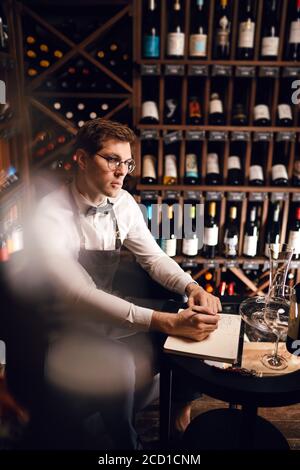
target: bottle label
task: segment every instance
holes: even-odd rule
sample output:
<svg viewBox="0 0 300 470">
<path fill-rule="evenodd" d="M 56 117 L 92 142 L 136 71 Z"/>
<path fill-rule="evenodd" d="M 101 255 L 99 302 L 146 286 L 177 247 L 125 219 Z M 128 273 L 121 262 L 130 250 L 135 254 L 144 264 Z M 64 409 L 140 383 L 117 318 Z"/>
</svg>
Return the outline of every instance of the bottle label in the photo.
<svg viewBox="0 0 300 470">
<path fill-rule="evenodd" d="M 278 107 L 278 111 L 279 119 L 288 119 L 292 120 L 292 115 L 291 106 L 287 104 L 279 104 Z"/>
<path fill-rule="evenodd" d="M 287 171 L 285 165 L 281 164 L 277 164 L 272 166 L 272 181 L 274 181 L 278 179 L 287 179 L 288 181 L 288 176 Z"/>
<path fill-rule="evenodd" d="M 190 56 L 195 57 L 206 57 L 207 39 L 207 35 L 203 34 L 192 34 L 190 37 L 189 52 Z"/>
<path fill-rule="evenodd" d="M 178 107 L 178 103 L 175 99 L 171 98 L 166 100 L 166 117 L 169 119 L 171 119 L 174 115 L 175 114 Z"/>
<path fill-rule="evenodd" d="M 259 104 L 254 107 L 254 120 L 256 120 L 265 119 L 270 120 L 270 115 L 269 108 L 267 105 L 263 104 Z"/>
<path fill-rule="evenodd" d="M 155 165 L 156 159 L 154 155 L 149 154 L 145 154 L 143 158 L 143 165 L 142 176 L 143 178 L 147 177 L 151 178 L 156 179 L 156 172 Z"/>
<path fill-rule="evenodd" d="M 249 180 L 251 181 L 255 180 L 259 180 L 263 181 L 264 179 L 263 170 L 261 166 L 259 165 L 254 165 L 250 166 L 249 176 Z"/>
<path fill-rule="evenodd" d="M 290 245 L 293 249 L 294 247 L 294 254 L 300 254 L 300 230 L 295 231 L 291 230 L 290 230 L 289 234 L 288 245 Z"/>
<path fill-rule="evenodd" d="M 255 256 L 257 253 L 257 249 L 258 237 L 259 236 L 255 235 L 250 236 L 246 234 L 244 240 L 243 253 L 248 256 Z"/>
<path fill-rule="evenodd" d="M 173 238 L 169 239 L 162 239 L 161 242 L 161 247 L 162 249 L 168 256 L 173 257 L 176 255 L 177 240 L 176 238 Z"/>
<path fill-rule="evenodd" d="M 185 238 L 183 239 L 182 248 L 182 253 L 188 256 L 196 256 L 198 252 L 198 238 L 196 237 L 192 238 L 188 238 L 190 239 Z"/>
<path fill-rule="evenodd" d="M 22 250 L 24 246 L 23 243 L 23 230 L 20 228 L 16 228 L 12 233 L 12 240 L 13 252 L 16 252 Z"/>
<path fill-rule="evenodd" d="M 229 22 L 227 17 L 225 16 L 224 16 L 220 19 L 219 24 L 220 28 L 219 26 L 217 33 L 217 45 L 221 47 L 228 48 L 229 46 Z"/>
<path fill-rule="evenodd" d="M 233 169 L 241 169 L 241 164 L 240 157 L 238 156 L 229 156 L 228 161 L 228 170 Z"/>
<path fill-rule="evenodd" d="M 219 168 L 218 155 L 215 153 L 211 153 L 207 155 L 207 173 L 214 173 L 219 174 L 220 172 Z"/>
<path fill-rule="evenodd" d="M 198 177 L 198 173 L 197 158 L 196 154 L 195 154 L 189 153 L 191 154 L 186 154 L 186 164 L 185 175 L 188 177 Z"/>
<path fill-rule="evenodd" d="M 241 48 L 253 48 L 254 44 L 255 23 L 250 21 L 245 21 L 247 22 L 242 22 L 240 23 L 239 32 L 239 36 L 238 47 Z"/>
<path fill-rule="evenodd" d="M 209 112 L 210 114 L 217 113 L 223 113 L 223 108 L 222 101 L 218 99 L 212 99 L 214 100 L 210 100 L 209 107 Z"/>
<path fill-rule="evenodd" d="M 300 43 L 300 21 L 292 21 L 290 27 L 289 43 L 296 44 Z"/>
<path fill-rule="evenodd" d="M 184 52 L 185 34 L 181 32 L 171 32 L 173 33 L 168 33 L 167 52 L 168 56 L 184 56 Z"/>
<path fill-rule="evenodd" d="M 159 117 L 158 110 L 156 102 L 152 101 L 146 101 L 142 103 L 142 118 L 149 117 L 153 118 L 158 121 L 159 121 Z"/>
<path fill-rule="evenodd" d="M 224 238 L 225 248 L 225 254 L 229 256 L 236 256 L 237 254 L 238 241 L 238 237 L 239 236 L 235 235 L 232 237 L 228 237 L 227 230 Z"/>
<path fill-rule="evenodd" d="M 189 105 L 189 117 L 192 118 L 201 118 L 201 113 L 200 104 L 198 100 L 194 99 L 195 100 L 190 100 Z"/>
<path fill-rule="evenodd" d="M 177 166 L 176 155 L 172 154 L 167 154 L 165 157 L 165 176 L 176 178 L 177 178 Z"/>
<path fill-rule="evenodd" d="M 262 50 L 261 55 L 264 56 L 276 56 L 278 55 L 279 43 L 279 37 L 264 37 L 262 40 Z"/>
<path fill-rule="evenodd" d="M 143 46 L 144 52 L 144 56 L 150 58 L 159 58 L 160 54 L 160 40 L 159 36 L 151 35 L 148 35 L 144 36 L 144 42 Z"/>
<path fill-rule="evenodd" d="M 216 246 L 218 243 L 218 232 L 219 230 L 217 225 L 212 226 L 214 227 L 204 227 L 204 245 L 212 246 Z"/>
</svg>

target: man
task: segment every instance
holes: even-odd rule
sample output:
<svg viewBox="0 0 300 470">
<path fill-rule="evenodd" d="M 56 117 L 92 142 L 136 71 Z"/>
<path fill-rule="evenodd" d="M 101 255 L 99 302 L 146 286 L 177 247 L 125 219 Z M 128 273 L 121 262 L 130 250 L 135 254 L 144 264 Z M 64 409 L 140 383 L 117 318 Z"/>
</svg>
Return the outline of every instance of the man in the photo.
<svg viewBox="0 0 300 470">
<path fill-rule="evenodd" d="M 56 385 L 81 395 L 101 396 L 106 404 L 111 398 L 113 405 L 102 408 L 102 414 L 109 410 L 103 421 L 111 431 L 117 448 L 137 448 L 137 437 L 131 422 L 133 411 L 155 397 L 157 390 L 153 380 L 157 352 L 153 332 L 176 335 L 203 341 L 217 327 L 218 317 L 217 313 L 221 307 L 219 299 L 207 293 L 199 285 L 159 248 L 146 225 L 139 207 L 132 196 L 122 188 L 125 176 L 134 169 L 135 164 L 132 155 L 135 135 L 129 128 L 118 123 L 101 119 L 96 119 L 86 123 L 78 132 L 76 143 L 77 171 L 73 182 L 47 195 L 39 204 L 35 224 L 36 240 L 35 249 L 39 248 L 39 261 L 43 266 L 47 277 L 63 304 L 63 333 L 55 336 L 50 347 L 46 367 L 47 379 Z M 118 266 L 120 250 L 122 244 L 135 255 L 138 262 L 150 275 L 153 279 L 172 291 L 187 295 L 189 308 L 176 315 L 136 305 L 112 294 L 112 282 Z M 182 389 L 180 409 L 174 423 L 178 430 L 184 430 L 190 421 L 190 401 L 192 397 Z"/>
</svg>

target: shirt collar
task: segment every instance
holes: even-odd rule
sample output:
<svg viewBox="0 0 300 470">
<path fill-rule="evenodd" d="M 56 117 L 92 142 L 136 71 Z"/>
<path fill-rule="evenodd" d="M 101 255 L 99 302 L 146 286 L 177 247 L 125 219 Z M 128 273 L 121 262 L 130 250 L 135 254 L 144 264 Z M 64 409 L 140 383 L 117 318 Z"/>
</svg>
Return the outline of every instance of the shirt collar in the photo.
<svg viewBox="0 0 300 470">
<path fill-rule="evenodd" d="M 86 214 L 87 211 L 91 206 L 96 208 L 99 207 L 104 206 L 108 203 L 108 198 L 104 197 L 103 201 L 99 204 L 98 205 L 91 202 L 84 196 L 79 192 L 76 186 L 75 180 L 73 180 L 71 184 L 71 191 L 74 198 L 76 204 L 79 209 L 80 213 Z"/>
</svg>

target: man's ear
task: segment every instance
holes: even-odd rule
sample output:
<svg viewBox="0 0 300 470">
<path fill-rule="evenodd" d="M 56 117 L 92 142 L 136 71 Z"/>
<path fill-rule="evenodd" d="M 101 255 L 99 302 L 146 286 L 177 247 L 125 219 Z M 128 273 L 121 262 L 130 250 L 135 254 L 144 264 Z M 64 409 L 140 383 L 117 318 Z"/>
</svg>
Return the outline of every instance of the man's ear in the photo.
<svg viewBox="0 0 300 470">
<path fill-rule="evenodd" d="M 85 170 L 86 168 L 88 155 L 86 153 L 83 149 L 77 149 L 76 154 L 76 160 L 78 165 L 81 170 Z"/>
</svg>

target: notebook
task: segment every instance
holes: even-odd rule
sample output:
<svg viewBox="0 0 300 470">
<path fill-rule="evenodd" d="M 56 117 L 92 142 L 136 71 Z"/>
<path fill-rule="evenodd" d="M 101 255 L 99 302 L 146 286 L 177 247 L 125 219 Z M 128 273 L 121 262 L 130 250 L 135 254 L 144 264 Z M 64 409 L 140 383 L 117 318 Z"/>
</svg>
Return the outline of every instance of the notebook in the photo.
<svg viewBox="0 0 300 470">
<path fill-rule="evenodd" d="M 164 345 L 164 350 L 167 352 L 181 355 L 185 355 L 222 362 L 233 363 L 237 360 L 241 323 L 241 316 L 233 314 L 221 313 L 217 329 L 209 335 L 209 337 L 202 341 L 197 341 L 186 338 L 169 335 Z"/>
</svg>

